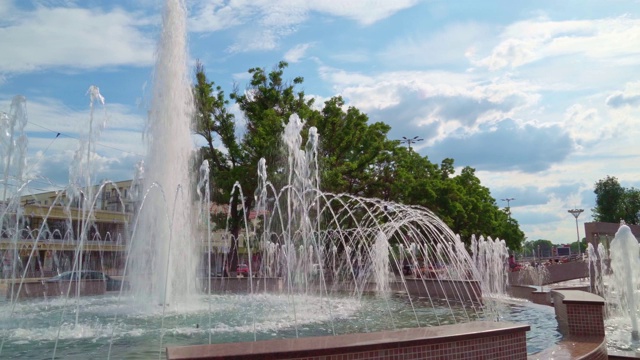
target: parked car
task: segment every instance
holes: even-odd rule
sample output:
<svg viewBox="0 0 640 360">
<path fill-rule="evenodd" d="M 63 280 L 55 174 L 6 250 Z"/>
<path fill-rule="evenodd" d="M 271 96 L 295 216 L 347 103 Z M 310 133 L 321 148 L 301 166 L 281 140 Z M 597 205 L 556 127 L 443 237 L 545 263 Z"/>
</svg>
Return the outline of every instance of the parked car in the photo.
<svg viewBox="0 0 640 360">
<path fill-rule="evenodd" d="M 124 290 L 129 290 L 129 284 L 128 282 L 110 277 L 110 276 L 98 271 L 86 270 L 81 270 L 79 271 L 67 271 L 55 276 L 45 280 L 45 282 L 49 283 L 65 281 L 75 281 L 79 278 L 82 280 L 101 280 L 106 282 L 106 291 L 118 291 L 122 288 Z"/>
<path fill-rule="evenodd" d="M 247 264 L 244 264 L 242 263 L 237 265 L 236 272 L 237 276 L 243 276 L 245 277 L 249 276 L 249 268 Z"/>
</svg>

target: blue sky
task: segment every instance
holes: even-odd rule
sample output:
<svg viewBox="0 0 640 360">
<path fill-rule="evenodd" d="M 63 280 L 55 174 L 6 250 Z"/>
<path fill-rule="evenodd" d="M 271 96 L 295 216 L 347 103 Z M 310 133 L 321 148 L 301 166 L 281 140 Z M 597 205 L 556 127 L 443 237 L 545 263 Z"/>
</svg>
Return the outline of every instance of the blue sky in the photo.
<svg viewBox="0 0 640 360">
<path fill-rule="evenodd" d="M 575 221 L 566 209 L 577 207 L 586 209 L 579 222 L 591 221 L 594 183 L 608 175 L 616 176 L 624 187 L 640 187 L 638 164 L 640 156 L 640 2 L 636 0 L 586 1 L 524 1 L 316 0 L 189 1 L 189 57 L 204 62 L 209 77 L 229 93 L 235 84 L 241 90 L 248 81 L 247 69 L 254 67 L 272 68 L 282 58 L 290 63 L 286 76 L 304 76 L 303 90 L 320 103 L 338 94 L 369 115 L 371 121 L 382 121 L 392 125 L 390 139 L 417 135 L 425 139 L 413 148 L 436 163 L 447 157 L 454 158 L 457 166 L 471 166 L 502 207 L 502 198 L 512 198 L 512 213 L 530 240 L 545 238 L 558 243 L 575 241 Z M 106 104 L 96 112 L 97 122 L 106 124 L 99 137 L 94 158 L 101 178 L 121 180 L 133 177 L 134 164 L 144 156 L 142 135 L 150 90 L 156 43 L 159 36 L 162 4 L 158 1 L 105 1 L 42 0 L 0 2 L 0 42 L 4 51 L 0 59 L 0 111 L 8 111 L 12 97 L 19 94 L 28 99 L 29 174 L 48 177 L 54 184 L 66 184 L 69 165 L 90 119 L 88 86 L 98 85 Z M 33 188 L 48 186 L 40 181 Z"/>
</svg>

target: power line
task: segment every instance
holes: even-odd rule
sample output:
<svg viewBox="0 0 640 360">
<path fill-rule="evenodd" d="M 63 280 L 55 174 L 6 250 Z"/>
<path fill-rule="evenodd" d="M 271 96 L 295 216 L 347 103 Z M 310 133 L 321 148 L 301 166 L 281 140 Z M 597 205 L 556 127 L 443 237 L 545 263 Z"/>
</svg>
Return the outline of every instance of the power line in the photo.
<svg viewBox="0 0 640 360">
<path fill-rule="evenodd" d="M 77 140 L 81 142 L 82 139 L 76 136 L 70 135 L 66 133 L 60 132 L 34 122 L 29 121 L 29 123 L 35 126 L 56 134 L 54 138 L 49 143 L 43 151 L 41 156 L 39 160 L 35 164 L 31 165 L 31 169 L 36 166 L 44 159 L 44 156 L 51 146 L 60 136 L 64 136 L 68 138 Z M 131 154 L 137 156 L 144 157 L 144 155 L 122 149 L 101 143 L 96 141 L 94 144 L 104 147 L 109 148 L 120 151 L 127 154 Z M 30 182 L 38 183 L 61 189 L 65 187 L 51 182 L 50 180 L 48 181 L 37 179 L 31 179 Z M 50 191 L 48 190 L 34 187 L 30 187 L 31 189 L 41 191 Z M 13 184 L 4 184 L 6 185 L 16 187 L 20 186 Z"/>
<path fill-rule="evenodd" d="M 36 190 L 44 192 L 53 191 L 50 189 L 45 189 L 33 187 L 28 187 L 28 189 Z M 20 185 L 9 183 L 5 184 L 2 184 L 2 186 L 8 186 L 18 188 L 22 185 Z M 65 188 L 58 185 L 44 182 L 39 182 L 41 183 L 59 187 L 61 188 Z M 36 182 L 36 180 L 31 180 L 31 182 Z"/>
<path fill-rule="evenodd" d="M 35 164 L 31 165 L 30 170 L 36 167 L 44 158 L 44 156 L 49 149 L 53 142 L 62 134 L 58 132 L 54 139 L 50 140 L 52 141 L 50 142 L 42 153 L 42 155 L 38 161 Z"/>
</svg>

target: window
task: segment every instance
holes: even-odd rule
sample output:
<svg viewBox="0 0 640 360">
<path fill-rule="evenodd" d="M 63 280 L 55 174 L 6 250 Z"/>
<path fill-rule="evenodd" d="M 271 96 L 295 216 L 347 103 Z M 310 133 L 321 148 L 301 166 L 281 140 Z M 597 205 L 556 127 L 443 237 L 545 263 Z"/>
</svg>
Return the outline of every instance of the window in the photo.
<svg viewBox="0 0 640 360">
<path fill-rule="evenodd" d="M 98 272 L 89 271 L 89 272 L 84 273 L 82 277 L 83 279 L 92 280 L 104 280 L 104 276 L 102 273 Z"/>
</svg>

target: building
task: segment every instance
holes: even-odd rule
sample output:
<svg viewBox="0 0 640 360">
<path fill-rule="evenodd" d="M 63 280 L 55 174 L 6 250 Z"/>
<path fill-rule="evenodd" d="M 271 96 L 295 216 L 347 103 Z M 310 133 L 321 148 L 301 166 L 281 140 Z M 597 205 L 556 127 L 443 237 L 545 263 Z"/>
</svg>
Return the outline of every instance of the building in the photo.
<svg viewBox="0 0 640 360">
<path fill-rule="evenodd" d="M 104 182 L 74 196 L 68 191 L 50 191 L 21 197 L 19 208 L 3 216 L 3 223 L 7 224 L 0 235 L 0 257 L 3 262 L 2 277 L 45 277 L 73 269 L 76 262 L 80 262 L 83 269 L 98 270 L 111 275 L 121 275 L 124 269 L 130 232 L 130 224 L 140 206 L 139 194 L 141 189 L 131 180 L 113 182 Z M 214 265 L 214 270 L 219 272 L 230 249 L 231 242 L 227 233 L 223 230 L 212 230 L 210 236 L 203 236 L 201 246 L 202 260 L 205 265 L 208 258 Z M 211 204 L 209 214 L 227 217 L 228 213 L 228 205 Z M 245 231 L 241 231 L 238 241 L 238 254 L 247 255 L 247 242 L 245 238 Z M 258 217 L 256 211 L 250 211 L 248 219 L 254 226 Z M 85 196 L 92 201 L 84 202 Z M 80 247 L 82 251 L 76 251 Z"/>
<path fill-rule="evenodd" d="M 0 251 L 3 263 L 2 277 L 6 278 L 15 276 L 38 277 L 47 277 L 63 271 L 71 270 L 75 261 L 80 261 L 83 268 L 100 270 L 113 275 L 119 274 L 124 266 L 128 235 L 128 224 L 136 207 L 136 201 L 129 196 L 132 180 L 116 182 L 107 182 L 89 189 L 89 199 L 94 199 L 85 203 L 86 191 L 72 197 L 68 191 L 50 191 L 21 197 L 18 210 L 8 211 L 3 215 L 3 231 L 0 237 Z M 75 251 L 80 247 L 82 251 Z"/>
<path fill-rule="evenodd" d="M 620 223 L 592 222 L 587 222 L 584 224 L 585 230 L 585 237 L 588 243 L 591 243 L 596 249 L 601 242 L 608 250 L 611 241 L 615 238 L 616 233 L 620 227 Z M 640 239 L 640 225 L 628 224 L 627 225 L 636 239 Z"/>
</svg>

